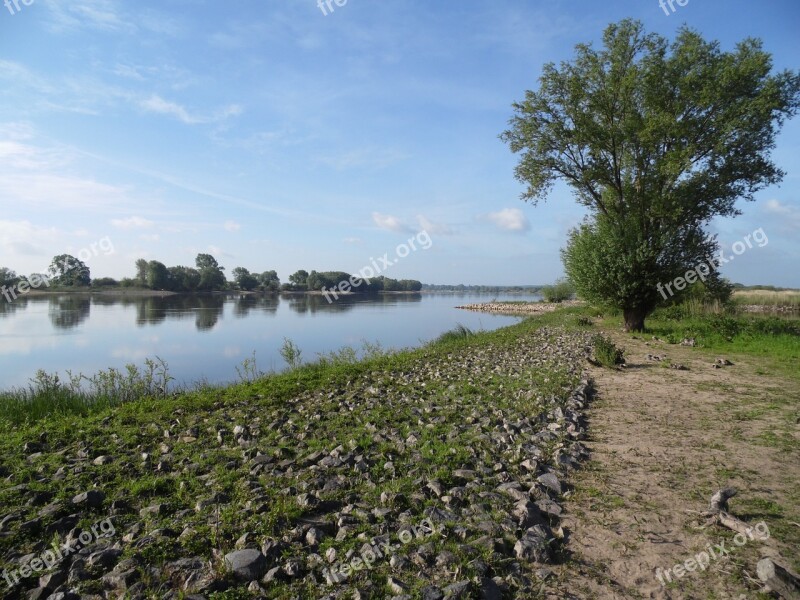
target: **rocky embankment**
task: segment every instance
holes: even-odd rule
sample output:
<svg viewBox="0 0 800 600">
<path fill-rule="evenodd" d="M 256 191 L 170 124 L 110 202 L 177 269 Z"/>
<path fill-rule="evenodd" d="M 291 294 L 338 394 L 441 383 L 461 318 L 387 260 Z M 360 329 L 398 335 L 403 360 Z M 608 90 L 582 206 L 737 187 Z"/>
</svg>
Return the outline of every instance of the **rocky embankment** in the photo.
<svg viewBox="0 0 800 600">
<path fill-rule="evenodd" d="M 474 311 L 516 315 L 533 315 L 551 312 L 557 309 L 572 306 L 576 306 L 582 304 L 578 301 L 568 301 L 561 303 L 531 302 L 524 303 L 514 302 L 497 302 L 472 304 L 455 307 L 461 309 Z"/>
<path fill-rule="evenodd" d="M 11 598 L 200 598 L 228 590 L 227 598 L 534 598 L 551 565 L 563 558 L 560 500 L 569 471 L 585 458 L 583 418 L 590 392 L 583 370 L 590 336 L 542 327 L 522 333 L 512 342 L 476 343 L 450 350 L 436 348 L 354 375 L 351 380 L 277 400 L 261 394 L 258 382 L 216 394 L 219 399 L 158 412 L 125 407 L 104 418 L 91 417 L 67 427 L 54 425 L 12 447 L 2 447 L 0 502 L 0 563 L 4 569 L 1 595 Z"/>
</svg>

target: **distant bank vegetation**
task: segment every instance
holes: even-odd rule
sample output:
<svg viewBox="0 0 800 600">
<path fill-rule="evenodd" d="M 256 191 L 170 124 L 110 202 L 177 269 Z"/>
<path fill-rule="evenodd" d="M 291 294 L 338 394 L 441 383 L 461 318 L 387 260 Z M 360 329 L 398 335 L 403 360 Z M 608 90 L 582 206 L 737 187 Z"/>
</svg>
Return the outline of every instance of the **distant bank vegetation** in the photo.
<svg viewBox="0 0 800 600">
<path fill-rule="evenodd" d="M 118 280 L 108 277 L 91 279 L 90 268 L 82 261 L 69 255 L 61 255 L 54 258 L 46 274 L 32 274 L 28 277 L 19 275 L 10 268 L 0 266 L 0 286 L 15 287 L 24 282 L 33 280 L 45 283 L 29 286 L 43 290 L 48 288 L 77 290 L 131 288 L 187 293 L 219 291 L 304 292 L 334 290 L 343 282 L 358 281 L 358 277 L 342 271 L 314 271 L 299 270 L 288 277 L 288 282 L 282 283 L 276 271 L 252 272 L 243 267 L 236 267 L 231 272 L 232 280 L 226 277 L 225 270 L 211 254 L 197 254 L 194 268 L 181 265 L 168 267 L 161 261 L 140 259 L 135 262 L 136 277 Z M 398 280 L 383 276 L 377 276 L 361 282 L 351 290 L 358 293 L 397 292 L 419 292 L 423 288 L 421 281 L 406 279 Z"/>
</svg>

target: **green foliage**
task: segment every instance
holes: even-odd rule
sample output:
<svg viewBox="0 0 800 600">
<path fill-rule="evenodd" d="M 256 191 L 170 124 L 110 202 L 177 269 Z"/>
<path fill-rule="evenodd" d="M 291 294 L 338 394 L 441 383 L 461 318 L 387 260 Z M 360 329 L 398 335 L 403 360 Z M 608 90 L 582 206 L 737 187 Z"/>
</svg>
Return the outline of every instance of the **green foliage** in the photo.
<svg viewBox="0 0 800 600">
<path fill-rule="evenodd" d="M 254 350 L 251 358 L 248 358 L 243 361 L 241 366 L 237 366 L 236 369 L 240 382 L 252 382 L 261 378 L 266 374 L 258 369 L 256 359 L 256 353 Z"/>
<path fill-rule="evenodd" d="M 93 287 L 99 288 L 106 287 L 115 287 L 119 285 L 118 281 L 112 278 L 108 277 L 98 278 L 93 279 L 91 283 Z"/>
<path fill-rule="evenodd" d="M 301 357 L 302 353 L 301 349 L 291 340 L 285 337 L 282 346 L 280 350 L 280 354 L 291 370 L 297 369 L 302 363 Z"/>
<path fill-rule="evenodd" d="M 57 286 L 70 287 L 87 287 L 91 284 L 90 269 L 82 261 L 68 254 L 63 254 L 54 257 L 48 270 L 52 284 Z"/>
<path fill-rule="evenodd" d="M 223 272 L 224 268 L 219 265 L 214 257 L 209 254 L 199 253 L 196 258 L 196 267 L 200 275 L 200 280 L 198 286 L 198 290 L 208 291 L 225 289 L 227 285 L 227 281 Z"/>
<path fill-rule="evenodd" d="M 603 366 L 608 367 L 615 367 L 625 363 L 624 354 L 623 350 L 619 348 L 608 338 L 601 334 L 597 334 L 593 338 L 594 359 Z"/>
<path fill-rule="evenodd" d="M 431 343 L 435 345 L 444 344 L 465 340 L 475 335 L 475 333 L 469 328 L 459 323 L 453 329 L 442 334 Z"/>
<path fill-rule="evenodd" d="M 564 257 L 567 274 L 585 299 L 623 309 L 627 328 L 643 329 L 645 317 L 659 304 L 670 302 L 655 291 L 657 284 L 670 282 L 713 254 L 717 244 L 702 229 L 714 216 L 735 216 L 737 199 L 753 200 L 755 192 L 781 180 L 783 174 L 769 158 L 783 120 L 795 115 L 800 104 L 800 77 L 791 70 L 773 74 L 771 57 L 756 39 L 744 40 L 731 52 L 723 52 L 717 42 L 706 42 L 698 33 L 683 27 L 672 44 L 659 35 L 646 33 L 639 21 L 625 20 L 606 28 L 602 50 L 587 44 L 577 45 L 574 61 L 544 66 L 538 91 L 527 91 L 524 101 L 515 104 L 511 127 L 501 137 L 520 158 L 515 174 L 528 187 L 522 197 L 535 203 L 546 196 L 556 179 L 563 179 L 573 188 L 577 201 L 590 209 L 590 221 L 572 232 Z"/>
<path fill-rule="evenodd" d="M 293 274 L 289 276 L 289 283 L 297 289 L 303 290 L 307 289 L 309 274 L 307 271 L 300 269 Z"/>
<path fill-rule="evenodd" d="M 541 290 L 541 294 L 546 302 L 555 303 L 560 303 L 564 301 L 573 299 L 575 292 L 575 286 L 567 279 L 558 279 L 554 285 L 550 286 L 544 286 Z"/>
<path fill-rule="evenodd" d="M 5 267 L 0 267 L 0 286 L 11 286 L 16 284 L 19 280 L 19 278 L 15 271 L 12 270 Z"/>
<path fill-rule="evenodd" d="M 158 261 L 153 260 L 148 262 L 146 276 L 147 286 L 152 289 L 157 290 L 166 290 L 169 286 L 169 272 L 166 266 L 162 263 Z"/>
<path fill-rule="evenodd" d="M 145 398 L 165 398 L 169 393 L 169 387 L 174 378 L 170 376 L 167 363 L 159 358 L 146 360 L 143 369 L 129 363 L 124 370 L 110 368 L 90 376 L 67 372 L 67 381 L 62 380 L 58 374 L 51 374 L 39 369 L 26 389 L 15 389 L 8 392 L 0 392 L 0 420 L 18 424 L 37 421 L 49 416 L 60 416 L 72 414 L 83 415 L 113 406 Z"/>
<path fill-rule="evenodd" d="M 232 274 L 235 282 L 240 290 L 250 291 L 254 290 L 259 284 L 258 278 L 252 275 L 246 268 L 240 267 L 233 268 Z"/>
</svg>

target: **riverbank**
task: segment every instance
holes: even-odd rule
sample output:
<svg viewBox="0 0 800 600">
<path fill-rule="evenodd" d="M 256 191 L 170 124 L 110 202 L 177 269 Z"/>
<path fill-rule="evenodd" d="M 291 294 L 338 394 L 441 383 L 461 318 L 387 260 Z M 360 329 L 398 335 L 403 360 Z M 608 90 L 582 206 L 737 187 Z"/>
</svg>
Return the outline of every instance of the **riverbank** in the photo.
<svg viewBox="0 0 800 600">
<path fill-rule="evenodd" d="M 581 414 L 591 393 L 581 371 L 589 338 L 585 332 L 530 323 L 357 363 L 328 361 L 237 386 L 199 391 L 158 400 L 139 400 L 84 416 L 52 416 L 29 426 L 6 426 L 0 439 L 4 485 L 0 498 L 6 516 L 0 522 L 0 566 L 15 573 L 59 536 L 61 540 L 79 537 L 79 528 L 110 518 L 117 533 L 86 548 L 85 559 L 64 560 L 44 587 L 137 596 L 165 588 L 206 595 L 219 590 L 248 596 L 317 598 L 358 592 L 370 597 L 448 593 L 519 596 L 537 582 L 536 567 L 556 561 L 561 551 L 559 527 L 560 495 L 567 472 L 583 458 Z M 39 585 L 31 575 L 9 592 L 20 596 Z M 381 550 L 368 569 L 363 564 Z"/>
<path fill-rule="evenodd" d="M 797 398 L 800 332 L 785 320 L 757 318 L 652 319 L 647 337 L 619 333 L 621 319 L 584 306 L 549 312 L 496 332 L 446 336 L 451 341 L 353 363 L 346 355 L 238 385 L 128 403 L 80 415 L 53 415 L 31 425 L 0 424 L 0 507 L 0 568 L 16 573 L 54 540 L 76 540 L 94 524 L 109 518 L 115 532 L 54 566 L 52 577 L 27 576 L 7 597 L 74 589 L 86 594 L 140 597 L 169 590 L 205 596 L 286 598 L 389 597 L 627 598 L 645 596 L 667 599 L 754 592 L 742 575 L 760 551 L 773 549 L 789 556 L 800 543 L 800 487 Z M 730 543 L 731 532 L 695 522 L 714 490 L 732 483 L 741 489 L 730 511 L 751 524 L 764 520 L 772 535 L 771 545 L 751 544 L 729 559 L 662 588 L 653 569 L 672 567 L 708 544 Z M 599 332 L 628 351 L 626 369 L 593 368 L 587 358 Z M 734 364 L 714 368 L 720 355 Z M 589 404 L 596 388 L 600 403 Z"/>
<path fill-rule="evenodd" d="M 455 308 L 473 311 L 512 315 L 524 315 L 528 316 L 537 315 L 548 313 L 561 309 L 575 307 L 585 305 L 580 301 L 567 301 L 560 303 L 534 302 L 518 301 L 520 302 L 496 302 L 473 304 L 458 306 Z"/>
</svg>

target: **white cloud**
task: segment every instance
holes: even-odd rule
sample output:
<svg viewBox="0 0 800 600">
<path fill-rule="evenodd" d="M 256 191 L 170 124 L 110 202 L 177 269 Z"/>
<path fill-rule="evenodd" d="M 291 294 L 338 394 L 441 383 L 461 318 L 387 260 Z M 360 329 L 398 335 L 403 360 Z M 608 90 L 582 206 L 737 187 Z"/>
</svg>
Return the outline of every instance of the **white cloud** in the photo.
<svg viewBox="0 0 800 600">
<path fill-rule="evenodd" d="M 764 212 L 779 218 L 781 227 L 786 231 L 792 231 L 800 229 L 800 206 L 787 203 L 783 203 L 776 199 L 769 199 L 764 206 Z"/>
<path fill-rule="evenodd" d="M 157 94 L 153 94 L 147 99 L 140 102 L 138 105 L 146 111 L 175 117 L 182 122 L 189 125 L 213 123 L 224 121 L 229 118 L 241 115 L 243 110 L 238 104 L 232 104 L 224 107 L 215 112 L 214 116 L 203 116 L 190 113 L 186 108 L 179 104 L 165 100 Z"/>
<path fill-rule="evenodd" d="M 344 242 L 348 244 L 357 244 L 361 243 L 361 239 L 357 237 L 348 237 L 343 239 Z"/>
<path fill-rule="evenodd" d="M 226 231 L 233 232 L 239 231 L 241 229 L 241 225 L 233 220 L 229 220 L 225 222 L 223 226 Z"/>
<path fill-rule="evenodd" d="M 189 124 L 194 124 L 201 123 L 203 120 L 191 115 L 184 107 L 178 104 L 171 102 L 165 100 L 159 96 L 154 94 L 148 99 L 141 102 L 140 106 L 147 111 L 161 114 L 170 115 L 175 117 L 184 123 Z"/>
<path fill-rule="evenodd" d="M 376 212 L 372 212 L 372 218 L 374 222 L 379 228 L 395 232 L 407 232 L 411 229 L 397 217 L 392 215 L 387 215 Z"/>
<path fill-rule="evenodd" d="M 147 228 L 154 226 L 154 222 L 138 216 L 132 216 L 124 219 L 112 219 L 111 224 L 115 227 L 122 229 Z"/>
<path fill-rule="evenodd" d="M 425 216 L 420 214 L 417 218 L 420 228 L 430 234 L 443 235 L 451 235 L 457 232 L 447 224 L 435 223 L 426 218 Z"/>
<path fill-rule="evenodd" d="M 512 208 L 506 208 L 496 212 L 490 213 L 485 217 L 497 227 L 503 230 L 515 232 L 522 232 L 530 229 L 530 223 L 520 209 Z"/>
<path fill-rule="evenodd" d="M 26 220 L 17 221 L 5 220 L 0 219 L 0 247 L 4 256 L 46 256 L 46 251 L 38 242 L 45 241 L 51 242 L 58 237 L 58 231 L 53 227 L 39 227 Z"/>
<path fill-rule="evenodd" d="M 139 236 L 143 241 L 148 242 L 158 242 L 160 239 L 160 235 L 156 234 L 143 234 Z"/>
<path fill-rule="evenodd" d="M 337 170 L 343 170 L 357 168 L 384 168 L 396 163 L 405 159 L 406 155 L 394 149 L 366 148 L 345 152 L 336 153 L 320 157 L 317 160 L 321 163 L 331 167 Z"/>
</svg>

